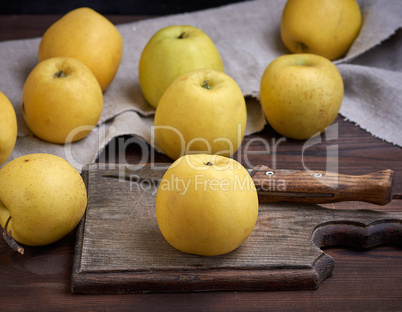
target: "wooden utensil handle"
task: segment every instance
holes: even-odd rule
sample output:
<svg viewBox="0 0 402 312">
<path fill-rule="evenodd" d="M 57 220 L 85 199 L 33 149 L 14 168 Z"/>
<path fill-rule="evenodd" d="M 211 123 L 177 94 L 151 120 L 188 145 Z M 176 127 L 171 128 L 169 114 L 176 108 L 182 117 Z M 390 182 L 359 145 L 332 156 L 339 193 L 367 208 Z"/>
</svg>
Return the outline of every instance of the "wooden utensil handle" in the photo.
<svg viewBox="0 0 402 312">
<path fill-rule="evenodd" d="M 365 175 L 355 176 L 322 171 L 307 171 L 285 170 L 272 169 L 265 166 L 256 166 L 250 174 L 252 176 L 258 192 L 260 202 L 274 202 L 285 201 L 311 203 L 319 204 L 346 201 L 361 201 L 380 205 L 384 205 L 390 202 L 392 198 L 392 193 L 393 171 L 389 169 L 379 171 Z"/>
</svg>

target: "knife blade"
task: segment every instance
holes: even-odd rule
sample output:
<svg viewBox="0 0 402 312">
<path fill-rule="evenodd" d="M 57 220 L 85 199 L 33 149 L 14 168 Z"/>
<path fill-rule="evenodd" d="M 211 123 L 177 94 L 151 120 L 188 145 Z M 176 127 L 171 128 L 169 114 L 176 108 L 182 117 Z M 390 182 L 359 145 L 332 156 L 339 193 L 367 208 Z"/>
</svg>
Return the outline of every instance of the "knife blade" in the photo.
<svg viewBox="0 0 402 312">
<path fill-rule="evenodd" d="M 276 169 L 272 169 L 263 165 L 261 165 L 247 170 L 252 178 L 258 193 L 260 202 L 296 202 L 318 204 L 332 203 L 346 201 L 360 201 L 380 205 L 388 204 L 394 198 L 402 198 L 401 194 L 392 194 L 392 188 L 394 171 L 390 169 L 386 169 L 363 175 L 348 175 L 324 171 L 307 171 Z M 126 166 L 120 168 L 106 173 L 102 176 L 108 177 L 124 179 L 132 181 L 147 181 L 155 183 L 159 183 L 171 163 L 160 164 L 149 164 Z"/>
</svg>

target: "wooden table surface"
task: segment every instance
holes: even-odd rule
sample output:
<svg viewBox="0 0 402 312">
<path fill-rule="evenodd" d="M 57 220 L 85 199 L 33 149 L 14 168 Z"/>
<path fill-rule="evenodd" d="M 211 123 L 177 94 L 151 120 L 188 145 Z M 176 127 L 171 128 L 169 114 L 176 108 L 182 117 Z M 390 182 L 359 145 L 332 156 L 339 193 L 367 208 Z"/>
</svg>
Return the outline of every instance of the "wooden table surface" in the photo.
<svg viewBox="0 0 402 312">
<path fill-rule="evenodd" d="M 74 295 L 70 290 L 76 232 L 74 231 L 55 244 L 43 247 L 27 247 L 24 255 L 20 255 L 10 250 L 4 241 L 0 239 L 0 310 L 27 311 L 46 310 L 59 311 L 125 310 L 146 311 L 270 311 L 402 311 L 402 250 L 395 246 L 380 246 L 367 250 L 357 250 L 342 246 L 325 248 L 325 252 L 335 259 L 335 271 L 317 290 L 305 291 L 239 292 L 165 293 L 114 295 Z M 338 164 L 340 173 L 349 174 L 363 174 L 382 169 L 389 168 L 395 170 L 395 192 L 402 193 L 402 149 L 372 136 L 352 123 L 339 116 L 334 123 L 338 126 L 338 138 L 327 141 L 321 136 L 322 142 L 307 149 L 302 153 L 304 143 L 288 139 L 284 140 L 268 126 L 259 133 L 246 137 L 240 149 L 234 158 L 252 165 L 261 164 L 283 168 L 303 170 L 304 165 L 311 169 L 325 170 L 327 161 L 327 149 L 336 147 L 339 154 Z M 45 15 L 0 15 L 0 41 L 41 36 L 46 28 L 61 16 Z M 381 206 L 352 202 L 326 205 L 327 207 L 341 209 L 371 209 L 389 211 L 402 211 L 402 200 L 396 200 L 385 206 Z M 125 150 L 127 162 L 134 163 L 140 161 L 142 150 L 139 144 L 130 144 Z M 124 23 L 146 18 L 142 16 L 106 16 L 114 23 Z M 115 151 L 107 149 L 101 157 L 107 159 L 109 155 L 114 155 Z M 156 160 L 169 160 L 164 156 L 156 153 Z M 267 153 L 267 146 L 263 143 L 267 143 L 272 152 Z M 275 144 L 276 152 L 272 153 Z"/>
</svg>

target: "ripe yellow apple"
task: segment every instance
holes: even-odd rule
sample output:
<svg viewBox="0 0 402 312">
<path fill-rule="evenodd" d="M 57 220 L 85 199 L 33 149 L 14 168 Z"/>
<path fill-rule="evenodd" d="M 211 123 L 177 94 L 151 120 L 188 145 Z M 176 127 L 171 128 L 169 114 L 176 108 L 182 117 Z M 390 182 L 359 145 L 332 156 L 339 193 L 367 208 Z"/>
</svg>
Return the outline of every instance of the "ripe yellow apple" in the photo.
<svg viewBox="0 0 402 312">
<path fill-rule="evenodd" d="M 263 74 L 260 86 L 260 100 L 265 115 L 270 125 L 279 133 L 290 138 L 304 140 L 324 131 L 335 119 L 342 104 L 344 92 L 343 80 L 336 66 L 326 58 L 318 55 L 310 54 L 290 54 L 281 56 L 268 65 Z"/>
<path fill-rule="evenodd" d="M 253 181 L 245 168 L 235 160 L 217 155 L 198 154 L 184 156 L 175 161 L 164 175 L 159 185 L 156 198 L 156 212 L 157 222 L 162 234 L 169 244 L 181 251 L 188 253 L 207 256 L 221 255 L 232 251 L 245 242 L 253 230 L 257 219 L 259 206 L 257 193 Z"/>
<path fill-rule="evenodd" d="M 83 7 L 71 11 L 64 16 L 49 27 L 44 34 L 40 42 L 38 53 L 38 58 L 39 62 L 54 57 L 70 57 L 75 58 L 82 62 L 93 72 L 104 92 L 112 82 L 119 68 L 122 56 L 123 46 L 123 41 L 121 35 L 117 29 L 110 21 L 100 14 L 89 8 Z"/>
<path fill-rule="evenodd" d="M 15 112 L 14 108 L 8 98 L 0 91 L 0 166 L 6 162 L 10 156 L 14 148 L 16 142 L 17 136 L 17 121 Z"/>
<path fill-rule="evenodd" d="M 154 34 L 146 45 L 142 52 L 139 64 L 139 80 L 142 93 L 149 104 L 156 108 L 160 99 L 167 88 L 174 80 L 183 74 L 190 71 L 203 68 L 209 68 L 224 72 L 223 63 L 219 53 L 213 42 L 208 35 L 201 30 L 195 27 L 187 25 L 173 25 L 161 29 Z"/>
<path fill-rule="evenodd" d="M 9 162 L 0 169 L 0 219 L 1 225 L 4 229 L 7 220 L 11 217 L 7 226 L 7 231 L 11 231 L 13 238 L 23 244 L 33 246 L 47 245 L 60 239 L 73 230 L 81 219 L 85 211 L 87 202 L 87 194 L 84 182 L 78 171 L 63 158 L 49 154 L 31 154 L 21 156 Z"/>
<path fill-rule="evenodd" d="M 93 73 L 83 64 L 76 59 L 63 57 L 56 57 L 44 61 L 36 65 L 27 78 L 24 85 L 22 97 L 23 108 L 23 114 L 26 124 L 35 135 L 48 142 L 64 144 L 79 140 L 87 136 L 99 120 L 103 107 L 103 95 L 100 87 Z"/>
<path fill-rule="evenodd" d="M 288 0 L 284 8 L 281 21 L 280 31 L 283 42 L 291 53 L 311 53 L 320 55 L 332 60 L 337 59 L 345 55 L 359 33 L 362 23 L 362 18 L 359 6 L 356 0 Z"/>
<path fill-rule="evenodd" d="M 174 160 L 186 154 L 197 153 L 218 154 L 224 156 L 231 156 L 238 148 L 243 140 L 247 119 L 247 111 L 244 97 L 237 83 L 229 76 L 222 72 L 210 69 L 199 69 L 185 74 L 176 79 L 167 89 L 161 99 L 155 113 L 154 124 L 156 141 L 165 153 Z"/>
</svg>

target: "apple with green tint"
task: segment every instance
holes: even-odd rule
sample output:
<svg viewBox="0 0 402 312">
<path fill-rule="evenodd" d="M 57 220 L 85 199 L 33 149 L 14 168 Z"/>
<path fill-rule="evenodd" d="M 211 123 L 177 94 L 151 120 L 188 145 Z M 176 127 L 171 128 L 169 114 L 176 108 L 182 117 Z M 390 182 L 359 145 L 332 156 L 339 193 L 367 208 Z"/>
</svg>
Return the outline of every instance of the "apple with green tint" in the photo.
<svg viewBox="0 0 402 312">
<path fill-rule="evenodd" d="M 224 72 L 224 67 L 221 57 L 214 43 L 206 33 L 195 27 L 188 25 L 173 25 L 161 29 L 154 34 L 146 45 L 142 52 L 139 64 L 139 80 L 141 89 L 145 98 L 150 105 L 156 108 L 160 99 L 167 88 L 175 79 L 189 71 L 204 68 L 212 69 Z"/>
</svg>

